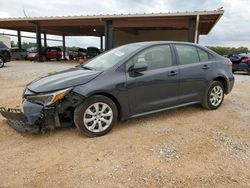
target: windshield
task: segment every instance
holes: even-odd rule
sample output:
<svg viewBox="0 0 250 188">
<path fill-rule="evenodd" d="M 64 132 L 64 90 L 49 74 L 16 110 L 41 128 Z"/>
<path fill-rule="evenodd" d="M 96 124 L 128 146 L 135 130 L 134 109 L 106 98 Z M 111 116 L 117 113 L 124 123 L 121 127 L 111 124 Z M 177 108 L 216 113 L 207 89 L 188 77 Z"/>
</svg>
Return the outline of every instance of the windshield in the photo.
<svg viewBox="0 0 250 188">
<path fill-rule="evenodd" d="M 141 45 L 137 45 L 133 44 L 134 45 L 124 45 L 109 51 L 99 56 L 85 64 L 83 67 L 88 69 L 99 70 L 106 70 L 114 66 L 130 54 L 141 47 Z"/>
</svg>

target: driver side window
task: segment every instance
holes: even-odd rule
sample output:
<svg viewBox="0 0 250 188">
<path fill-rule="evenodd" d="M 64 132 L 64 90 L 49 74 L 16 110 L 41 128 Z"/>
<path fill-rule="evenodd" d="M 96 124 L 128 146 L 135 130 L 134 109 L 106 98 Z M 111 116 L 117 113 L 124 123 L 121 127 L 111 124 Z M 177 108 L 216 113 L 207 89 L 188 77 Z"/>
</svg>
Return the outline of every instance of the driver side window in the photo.
<svg viewBox="0 0 250 188">
<path fill-rule="evenodd" d="M 159 46 L 155 46 L 144 50 L 135 56 L 129 61 L 127 62 L 126 66 L 126 70 L 128 70 L 134 65 L 138 63 L 144 63 L 148 65 L 148 70 L 152 70 L 169 67 L 172 66 L 172 59 L 171 50 L 169 45 L 163 45 Z"/>
</svg>

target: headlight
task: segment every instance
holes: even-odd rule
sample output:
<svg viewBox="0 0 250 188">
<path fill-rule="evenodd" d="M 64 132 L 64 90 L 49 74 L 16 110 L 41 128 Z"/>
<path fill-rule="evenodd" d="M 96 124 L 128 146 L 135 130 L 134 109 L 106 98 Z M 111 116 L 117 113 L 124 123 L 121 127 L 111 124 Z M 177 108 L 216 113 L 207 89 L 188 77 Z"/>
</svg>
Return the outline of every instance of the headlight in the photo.
<svg viewBox="0 0 250 188">
<path fill-rule="evenodd" d="M 55 103 L 64 97 L 71 89 L 72 88 L 67 88 L 69 89 L 66 89 L 58 91 L 52 93 L 44 94 L 34 95 L 30 95 L 26 96 L 26 99 L 31 102 L 41 104 L 45 106 L 48 106 Z"/>
</svg>

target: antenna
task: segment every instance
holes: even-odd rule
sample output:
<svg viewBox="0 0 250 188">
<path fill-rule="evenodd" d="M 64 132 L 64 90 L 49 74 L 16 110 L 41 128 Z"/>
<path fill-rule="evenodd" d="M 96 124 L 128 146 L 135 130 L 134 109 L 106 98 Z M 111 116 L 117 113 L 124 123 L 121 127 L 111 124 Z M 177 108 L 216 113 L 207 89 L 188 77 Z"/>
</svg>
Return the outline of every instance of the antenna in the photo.
<svg viewBox="0 0 250 188">
<path fill-rule="evenodd" d="M 28 17 L 25 11 L 24 6 L 23 8 L 23 13 L 26 18 Z"/>
</svg>

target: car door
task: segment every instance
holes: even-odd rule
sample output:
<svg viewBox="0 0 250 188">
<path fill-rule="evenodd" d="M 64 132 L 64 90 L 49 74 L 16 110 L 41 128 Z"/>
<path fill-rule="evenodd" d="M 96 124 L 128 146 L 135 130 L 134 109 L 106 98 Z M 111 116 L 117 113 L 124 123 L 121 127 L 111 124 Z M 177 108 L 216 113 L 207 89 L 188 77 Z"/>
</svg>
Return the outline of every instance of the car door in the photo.
<svg viewBox="0 0 250 188">
<path fill-rule="evenodd" d="M 175 57 L 173 56 L 172 49 L 170 45 L 158 45 L 145 49 L 135 56 L 126 64 L 127 88 L 131 115 L 134 115 L 144 113 L 151 111 L 157 110 L 175 105 L 178 100 L 179 77 L 178 72 L 178 67 L 175 63 Z M 129 70 L 138 63 L 143 63 L 147 64 L 148 68 L 146 71 L 140 72 L 135 74 Z"/>
<path fill-rule="evenodd" d="M 201 49 L 191 45 L 181 44 L 174 44 L 177 56 L 179 67 L 179 77 L 180 81 L 179 96 L 179 101 L 182 105 L 183 104 L 191 102 L 200 101 L 202 98 L 204 94 L 207 87 L 208 81 L 208 76 L 211 72 L 213 67 L 213 63 L 209 60 L 209 54 L 205 51 Z"/>
</svg>

